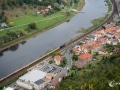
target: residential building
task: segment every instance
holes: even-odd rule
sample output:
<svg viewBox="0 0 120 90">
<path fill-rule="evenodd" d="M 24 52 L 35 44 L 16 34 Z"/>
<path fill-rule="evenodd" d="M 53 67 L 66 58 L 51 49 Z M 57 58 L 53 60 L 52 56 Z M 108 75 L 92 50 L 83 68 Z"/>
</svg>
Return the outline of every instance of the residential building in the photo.
<svg viewBox="0 0 120 90">
<path fill-rule="evenodd" d="M 103 48 L 99 50 L 98 53 L 102 55 L 108 54 L 108 52 Z"/>
<path fill-rule="evenodd" d="M 79 55 L 81 51 L 80 45 L 75 45 L 75 46 L 72 50 L 72 51 L 75 55 Z"/>
<path fill-rule="evenodd" d="M 3 28 L 8 27 L 6 23 L 4 22 L 5 23 L 1 23 L 1 27 Z"/>
<path fill-rule="evenodd" d="M 62 61 L 62 57 L 60 55 L 56 55 L 54 58 L 55 63 L 56 65 L 60 65 L 61 61 Z"/>
<path fill-rule="evenodd" d="M 5 86 L 3 90 L 14 90 L 14 88 L 10 87 L 5 88 Z"/>
<path fill-rule="evenodd" d="M 97 40 L 97 37 L 95 35 L 92 34 L 87 37 L 87 39 L 91 40 L 89 41 L 93 41 Z"/>
<path fill-rule="evenodd" d="M 57 75 L 53 73 L 48 73 L 46 76 L 46 78 L 49 80 L 51 80 Z"/>
<path fill-rule="evenodd" d="M 78 59 L 83 61 L 88 62 L 92 59 L 92 55 L 89 53 L 82 53 L 84 54 L 80 54 L 78 57 Z"/>
</svg>

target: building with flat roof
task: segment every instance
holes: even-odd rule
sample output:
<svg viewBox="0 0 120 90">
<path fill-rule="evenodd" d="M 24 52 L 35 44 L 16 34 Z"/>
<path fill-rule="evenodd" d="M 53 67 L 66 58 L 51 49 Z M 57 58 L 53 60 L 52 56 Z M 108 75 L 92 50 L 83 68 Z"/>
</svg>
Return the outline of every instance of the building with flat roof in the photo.
<svg viewBox="0 0 120 90">
<path fill-rule="evenodd" d="M 50 80 L 46 80 L 45 78 L 47 74 L 48 73 L 35 69 L 22 76 L 18 79 L 16 83 L 17 83 L 18 86 L 31 90 L 36 89 L 34 90 L 39 90 L 45 87 L 49 81 Z"/>
<path fill-rule="evenodd" d="M 4 90 L 14 90 L 14 88 L 8 87 L 6 88 L 2 89 Z"/>
</svg>

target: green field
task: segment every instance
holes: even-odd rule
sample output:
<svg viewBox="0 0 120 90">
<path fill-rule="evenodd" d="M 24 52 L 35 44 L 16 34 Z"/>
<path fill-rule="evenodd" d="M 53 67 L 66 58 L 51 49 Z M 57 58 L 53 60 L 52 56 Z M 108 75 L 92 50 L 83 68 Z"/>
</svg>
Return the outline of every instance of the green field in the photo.
<svg viewBox="0 0 120 90">
<path fill-rule="evenodd" d="M 63 20 L 66 18 L 64 13 L 62 12 L 58 12 L 56 13 L 45 17 L 42 15 L 36 15 L 38 16 L 32 15 L 25 15 L 17 18 L 13 20 L 10 21 L 14 22 L 14 27 L 7 28 L 2 31 L 0 31 L 0 36 L 3 35 L 5 35 L 8 30 L 11 31 L 22 30 L 28 27 L 26 26 L 30 23 L 35 22 L 37 26 L 38 29 L 40 30 L 45 29 L 51 26 L 51 25 L 55 25 L 54 24 Z"/>
</svg>

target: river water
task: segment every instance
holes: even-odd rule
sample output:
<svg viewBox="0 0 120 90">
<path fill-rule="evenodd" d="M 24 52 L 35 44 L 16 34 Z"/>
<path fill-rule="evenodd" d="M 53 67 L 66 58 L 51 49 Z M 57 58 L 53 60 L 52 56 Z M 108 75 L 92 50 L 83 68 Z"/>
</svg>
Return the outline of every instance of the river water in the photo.
<svg viewBox="0 0 120 90">
<path fill-rule="evenodd" d="M 41 34 L 36 36 L 36 37 L 28 39 L 25 43 L 20 44 L 16 45 L 16 49 L 8 50 L 2 53 L 4 54 L 0 56 L 0 78 L 4 77 L 9 74 L 21 67 L 24 66 L 29 63 L 38 58 L 44 54 L 49 50 L 51 50 L 57 47 L 58 47 L 66 42 L 79 35 L 81 34 L 76 32 L 82 28 L 87 28 L 92 25 L 91 22 L 91 21 L 95 19 L 103 16 L 107 13 L 108 9 L 108 8 L 105 4 L 107 3 L 103 1 L 105 0 L 86 0 L 86 4 L 85 5 L 81 11 L 81 13 L 77 13 L 69 22 L 65 22 L 45 32 Z"/>
</svg>

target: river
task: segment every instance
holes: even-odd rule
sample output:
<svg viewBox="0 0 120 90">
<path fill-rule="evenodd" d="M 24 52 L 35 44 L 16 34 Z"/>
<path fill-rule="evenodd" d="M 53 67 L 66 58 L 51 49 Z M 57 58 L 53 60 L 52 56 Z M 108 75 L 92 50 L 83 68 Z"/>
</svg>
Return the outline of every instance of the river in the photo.
<svg viewBox="0 0 120 90">
<path fill-rule="evenodd" d="M 76 37 L 77 36 L 81 34 L 76 32 L 82 28 L 87 28 L 91 26 L 91 21 L 95 19 L 103 16 L 107 13 L 108 9 L 108 7 L 104 4 L 106 4 L 105 0 L 86 0 L 86 4 L 85 5 L 81 11 L 81 13 L 77 13 L 69 22 L 65 22 L 45 32 L 41 34 L 36 36 L 36 37 L 28 39 L 25 43 L 21 43 L 17 45 L 16 44 L 16 48 L 12 48 L 11 50 L 7 50 L 3 52 L 3 53 L 0 57 L 0 78 L 4 77 L 9 74 L 27 64 L 38 58 L 44 54 L 49 50 L 51 50 L 57 47 L 58 47 L 66 42 L 71 40 L 71 39 Z"/>
</svg>

